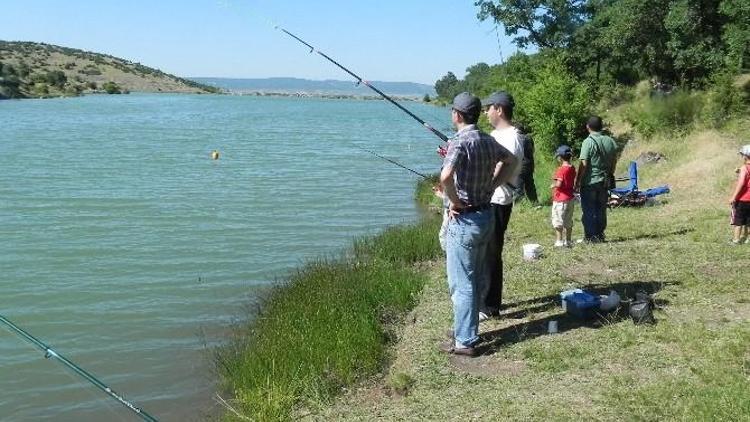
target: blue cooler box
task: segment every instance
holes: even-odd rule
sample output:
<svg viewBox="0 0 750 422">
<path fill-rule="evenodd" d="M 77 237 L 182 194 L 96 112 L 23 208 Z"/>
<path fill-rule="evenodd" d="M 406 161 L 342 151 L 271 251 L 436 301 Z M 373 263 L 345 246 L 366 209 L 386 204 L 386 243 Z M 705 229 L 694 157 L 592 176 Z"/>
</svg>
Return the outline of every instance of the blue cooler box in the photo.
<svg viewBox="0 0 750 422">
<path fill-rule="evenodd" d="M 575 292 L 564 297 L 566 313 L 581 318 L 593 318 L 599 309 L 600 304 L 600 300 L 598 296 L 585 292 Z"/>
</svg>

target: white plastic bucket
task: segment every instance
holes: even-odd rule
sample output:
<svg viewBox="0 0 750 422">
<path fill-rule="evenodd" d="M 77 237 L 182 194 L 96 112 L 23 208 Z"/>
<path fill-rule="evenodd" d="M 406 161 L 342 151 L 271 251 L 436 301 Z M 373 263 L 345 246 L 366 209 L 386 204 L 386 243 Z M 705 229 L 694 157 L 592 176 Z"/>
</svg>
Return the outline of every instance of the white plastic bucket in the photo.
<svg viewBox="0 0 750 422">
<path fill-rule="evenodd" d="M 522 246 L 523 252 L 523 259 L 528 261 L 532 261 L 538 259 L 541 255 L 542 250 L 541 245 L 537 244 L 526 244 Z"/>
</svg>

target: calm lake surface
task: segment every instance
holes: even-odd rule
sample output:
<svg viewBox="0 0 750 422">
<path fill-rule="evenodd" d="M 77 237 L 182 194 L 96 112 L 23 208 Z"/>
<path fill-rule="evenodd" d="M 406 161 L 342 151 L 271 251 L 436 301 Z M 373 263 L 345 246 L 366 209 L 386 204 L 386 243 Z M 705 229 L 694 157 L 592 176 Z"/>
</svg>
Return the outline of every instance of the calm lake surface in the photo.
<svg viewBox="0 0 750 422">
<path fill-rule="evenodd" d="M 0 101 L 0 313 L 97 377 L 114 390 L 162 421 L 200 420 L 216 412 L 216 379 L 211 368 L 211 349 L 226 340 L 232 323 L 247 320 L 254 298 L 306 260 L 339 254 L 356 236 L 377 233 L 387 226 L 416 220 L 419 214 L 412 197 L 417 176 L 353 147 L 363 146 L 422 172 L 437 172 L 440 162 L 434 151 L 440 141 L 395 107 L 383 101 L 295 99 L 197 95 L 132 95 L 120 96 L 91 96 L 69 99 Z M 0 420 L 27 421 L 47 420 L 62 421 L 139 420 L 131 412 L 8 330 L 0 329 Z M 444 132 L 449 128 L 448 110 L 408 102 L 405 106 Z M 222 154 L 218 161 L 208 158 L 214 148 Z"/>
</svg>

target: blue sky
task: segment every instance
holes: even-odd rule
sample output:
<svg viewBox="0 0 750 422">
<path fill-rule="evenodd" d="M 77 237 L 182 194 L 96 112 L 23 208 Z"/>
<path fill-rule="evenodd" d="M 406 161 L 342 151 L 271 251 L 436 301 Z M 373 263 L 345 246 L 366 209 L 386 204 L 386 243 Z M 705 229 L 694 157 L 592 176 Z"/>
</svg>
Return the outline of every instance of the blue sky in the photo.
<svg viewBox="0 0 750 422">
<path fill-rule="evenodd" d="M 501 52 L 506 58 L 517 50 L 500 29 L 500 44 L 491 21 L 479 22 L 476 17 L 477 9 L 471 0 L 389 0 L 369 1 L 319 0 L 315 1 L 261 0 L 204 0 L 188 1 L 160 0 L 99 1 L 2 0 L 1 40 L 42 42 L 110 54 L 182 76 L 206 76 L 248 78 L 287 76 L 314 79 L 349 79 L 347 75 L 319 56 L 307 54 L 308 50 L 272 27 L 273 22 L 296 34 L 367 80 L 410 81 L 432 84 L 449 70 L 462 77 L 467 67 L 478 62 L 499 63 Z"/>
</svg>

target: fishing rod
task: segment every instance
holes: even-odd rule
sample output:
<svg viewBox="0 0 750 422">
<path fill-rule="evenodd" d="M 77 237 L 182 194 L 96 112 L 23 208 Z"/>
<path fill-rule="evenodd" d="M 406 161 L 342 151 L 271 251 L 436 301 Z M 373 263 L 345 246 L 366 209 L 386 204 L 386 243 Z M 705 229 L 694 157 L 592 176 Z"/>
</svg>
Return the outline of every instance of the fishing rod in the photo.
<svg viewBox="0 0 750 422">
<path fill-rule="evenodd" d="M 1 315 L 0 316 L 0 322 L 4 323 L 12 331 L 42 350 L 46 359 L 55 358 L 79 375 L 91 383 L 124 406 L 139 416 L 144 420 L 150 422 L 157 422 L 159 421 L 140 408 L 134 405 L 92 375 L 52 349 L 47 345 L 42 342 Z"/>
<path fill-rule="evenodd" d="M 356 85 L 363 84 L 374 91 L 382 97 L 406 113 L 421 124 L 444 142 L 448 142 L 449 138 L 441 132 L 433 127 L 410 111 L 374 86 L 324 53 L 320 51 L 302 39 L 283 28 L 274 24 L 274 28 L 279 30 L 296 40 L 310 49 L 310 53 L 315 52 L 356 79 L 357 81 Z"/>
<path fill-rule="evenodd" d="M 400 167 L 413 173 L 426 179 L 430 178 L 424 174 L 403 165 L 393 160 L 386 157 L 380 155 L 368 149 L 362 147 L 355 144 L 354 146 L 375 156 L 382 159 L 394 164 Z"/>
</svg>

